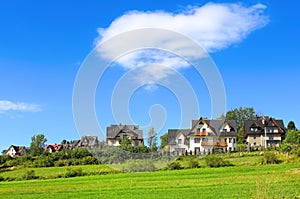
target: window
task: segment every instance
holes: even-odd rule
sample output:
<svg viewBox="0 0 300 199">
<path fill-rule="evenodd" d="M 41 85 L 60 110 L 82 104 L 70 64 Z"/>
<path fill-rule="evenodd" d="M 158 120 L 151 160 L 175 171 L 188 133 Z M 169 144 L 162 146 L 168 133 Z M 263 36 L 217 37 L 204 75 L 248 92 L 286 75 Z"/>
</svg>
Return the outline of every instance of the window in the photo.
<svg viewBox="0 0 300 199">
<path fill-rule="evenodd" d="M 208 138 L 202 138 L 202 142 L 208 142 Z"/>
<path fill-rule="evenodd" d="M 206 128 L 202 128 L 202 132 L 206 132 Z"/>
<path fill-rule="evenodd" d="M 223 129 L 223 132 L 226 133 L 228 131 L 225 129 Z"/>
<path fill-rule="evenodd" d="M 228 142 L 231 143 L 231 138 L 228 138 Z"/>
<path fill-rule="evenodd" d="M 135 146 L 139 146 L 139 142 L 137 141 L 135 141 L 134 144 Z"/>
<path fill-rule="evenodd" d="M 256 135 L 255 136 L 254 134 L 253 139 L 256 139 Z"/>
<path fill-rule="evenodd" d="M 182 139 L 178 139 L 178 144 L 182 144 Z"/>
<path fill-rule="evenodd" d="M 200 128 L 197 128 L 197 132 L 200 132 Z"/>
<path fill-rule="evenodd" d="M 227 138 L 226 139 L 225 137 L 224 142 L 227 142 Z"/>
<path fill-rule="evenodd" d="M 127 137 L 127 135 L 125 133 L 123 136 L 123 139 L 126 139 Z"/>
<path fill-rule="evenodd" d="M 200 143 L 200 138 L 195 138 L 194 141 L 196 143 Z"/>
<path fill-rule="evenodd" d="M 234 137 L 233 139 L 233 143 L 236 143 L 236 141 Z"/>
<path fill-rule="evenodd" d="M 256 146 L 256 142 L 254 142 L 253 145 Z"/>
</svg>

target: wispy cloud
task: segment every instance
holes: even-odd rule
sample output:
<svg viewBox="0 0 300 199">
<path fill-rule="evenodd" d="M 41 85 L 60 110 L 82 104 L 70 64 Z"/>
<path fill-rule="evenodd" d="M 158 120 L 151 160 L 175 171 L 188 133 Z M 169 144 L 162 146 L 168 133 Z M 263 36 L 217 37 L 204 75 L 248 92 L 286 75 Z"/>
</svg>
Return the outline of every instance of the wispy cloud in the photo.
<svg viewBox="0 0 300 199">
<path fill-rule="evenodd" d="M 189 6 L 181 12 L 177 13 L 173 13 L 162 11 L 145 12 L 137 11 L 131 11 L 126 13 L 113 21 L 108 28 L 98 28 L 99 37 L 94 41 L 97 45 L 107 40 L 112 37 L 124 32 L 144 28 L 159 28 L 174 31 L 188 36 L 202 46 L 207 52 L 212 53 L 222 50 L 232 45 L 240 42 L 248 36 L 253 31 L 264 26 L 269 22 L 268 17 L 264 13 L 266 6 L 262 4 L 258 4 L 248 7 L 244 6 L 240 3 L 230 4 L 225 4 L 209 3 L 199 7 Z M 146 53 L 141 51 L 137 51 L 122 57 L 115 62 L 128 69 L 141 66 L 141 65 L 156 64 L 168 66 L 177 69 L 183 68 L 189 66 L 178 57 L 169 54 L 165 54 L 160 51 L 152 51 Z M 146 41 L 147 35 L 134 37 L 132 41 L 125 41 L 121 43 L 111 44 L 104 49 L 100 49 L 100 54 L 108 59 L 111 59 L 118 54 L 118 49 L 130 44 L 133 42 L 137 45 Z M 157 37 L 161 37 L 161 46 L 166 46 L 182 50 L 185 56 L 200 56 L 193 54 L 194 50 L 177 40 L 168 40 L 167 36 L 158 35 Z M 155 68 L 155 71 L 160 74 L 163 72 Z M 149 76 L 155 76 L 151 72 Z M 164 78 L 163 74 L 161 77 Z"/>
<path fill-rule="evenodd" d="M 41 111 L 41 109 L 40 105 L 36 104 L 32 104 L 21 102 L 14 102 L 7 100 L 0 100 L 0 114 L 3 113 L 10 111 L 14 111 L 29 112 L 37 112 Z"/>
</svg>

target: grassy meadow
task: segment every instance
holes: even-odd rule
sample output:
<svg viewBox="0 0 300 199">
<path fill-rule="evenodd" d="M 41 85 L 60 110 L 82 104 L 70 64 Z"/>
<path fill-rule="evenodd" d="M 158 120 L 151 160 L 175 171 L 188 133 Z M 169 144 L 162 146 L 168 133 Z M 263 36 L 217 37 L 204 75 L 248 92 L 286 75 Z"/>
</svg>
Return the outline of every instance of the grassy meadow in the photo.
<svg viewBox="0 0 300 199">
<path fill-rule="evenodd" d="M 207 168 L 203 160 L 199 159 L 200 168 L 192 169 L 172 170 L 165 170 L 153 172 L 135 173 L 118 173 L 109 167 L 101 165 L 72 166 L 73 169 L 80 168 L 82 172 L 90 174 L 82 177 L 66 178 L 60 178 L 64 173 L 68 171 L 69 167 L 31 168 L 16 169 L 11 171 L 0 172 L 0 176 L 15 178 L 23 175 L 29 170 L 34 170 L 36 175 L 43 178 L 35 180 L 20 180 L 0 182 L 0 198 L 215 198 L 300 198 L 300 162 L 296 159 L 286 159 L 280 164 L 275 164 L 261 165 L 260 162 L 261 157 L 257 155 L 244 155 L 234 154 L 222 156 L 232 162 L 235 166 L 216 168 Z M 184 157 L 180 162 L 183 168 L 187 163 L 188 157 Z"/>
</svg>

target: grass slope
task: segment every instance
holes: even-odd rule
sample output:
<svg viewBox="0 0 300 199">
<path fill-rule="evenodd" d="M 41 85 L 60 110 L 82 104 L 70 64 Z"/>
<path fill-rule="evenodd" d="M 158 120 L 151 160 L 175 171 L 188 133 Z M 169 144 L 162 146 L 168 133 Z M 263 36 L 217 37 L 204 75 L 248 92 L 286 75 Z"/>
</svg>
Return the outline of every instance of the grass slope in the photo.
<svg viewBox="0 0 300 199">
<path fill-rule="evenodd" d="M 163 171 L 148 173 L 138 173 L 116 174 L 90 176 L 71 178 L 63 178 L 43 180 L 0 182 L 0 197 L 3 198 L 215 198 L 291 198 L 300 197 L 300 162 L 275 165 L 245 166 L 241 166 L 218 168 L 205 168 L 171 171 Z M 93 166 L 87 166 L 87 169 L 92 169 Z"/>
</svg>

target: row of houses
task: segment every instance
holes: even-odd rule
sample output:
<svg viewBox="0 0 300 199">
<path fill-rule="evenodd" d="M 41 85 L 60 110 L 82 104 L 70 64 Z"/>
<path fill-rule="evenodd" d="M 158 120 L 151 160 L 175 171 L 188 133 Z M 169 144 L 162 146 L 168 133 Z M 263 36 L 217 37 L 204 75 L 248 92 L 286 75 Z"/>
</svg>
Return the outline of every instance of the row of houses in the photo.
<svg viewBox="0 0 300 199">
<path fill-rule="evenodd" d="M 217 151 L 221 152 L 230 151 L 235 151 L 237 148 L 237 141 L 238 135 L 236 122 L 232 120 L 213 120 L 201 118 L 198 120 L 192 120 L 190 129 L 168 129 L 168 143 L 170 152 L 175 152 L 181 154 L 185 153 L 189 151 L 195 154 L 202 153 L 211 153 Z M 266 148 L 272 146 L 278 147 L 286 137 L 286 130 L 284 126 L 283 120 L 277 120 L 271 117 L 262 116 L 264 117 L 258 117 L 254 120 L 248 120 L 244 121 L 243 130 L 243 141 L 247 146 L 249 148 L 258 147 L 262 147 Z"/>
<path fill-rule="evenodd" d="M 65 149 L 87 148 L 93 148 L 98 146 L 99 145 L 99 141 L 97 136 L 82 136 L 80 140 L 75 140 L 70 143 L 60 144 L 49 144 L 45 146 L 44 150 L 49 152 L 50 153 L 56 152 Z M 26 154 L 30 150 L 24 146 L 19 146 L 11 145 L 8 149 L 3 151 L 3 155 L 8 155 L 12 157 L 17 156 L 22 156 Z"/>
<path fill-rule="evenodd" d="M 236 151 L 237 147 L 238 131 L 236 122 L 232 120 L 211 119 L 201 118 L 198 120 L 192 120 L 191 123 L 190 128 L 186 129 L 168 129 L 168 150 L 173 153 L 177 153 L 182 154 L 187 152 L 191 152 L 195 154 L 202 153 L 211 153 L 214 151 L 226 152 L 224 151 Z M 261 117 L 257 117 L 253 120 L 248 120 L 244 121 L 243 130 L 243 142 L 249 147 L 260 147 L 279 146 L 285 138 L 286 132 L 283 121 L 271 117 L 263 116 Z M 144 143 L 143 136 L 143 131 L 139 129 L 139 126 L 135 125 L 123 125 L 112 125 L 106 129 L 106 143 L 110 146 L 120 146 L 121 141 L 127 138 L 131 140 L 134 147 Z"/>
<path fill-rule="evenodd" d="M 201 118 L 200 119 L 191 121 L 190 128 L 184 129 L 168 129 L 168 144 L 167 149 L 172 153 L 183 154 L 189 152 L 195 154 L 217 152 L 236 151 L 237 147 L 238 131 L 236 122 L 232 120 L 211 119 Z M 244 121 L 243 130 L 243 142 L 249 147 L 258 147 L 279 146 L 285 138 L 286 132 L 283 121 L 270 117 L 262 116 L 252 120 L 248 120 Z M 120 146 L 122 140 L 127 139 L 131 140 L 133 146 L 144 145 L 144 141 L 143 130 L 140 129 L 138 125 L 120 125 L 112 125 L 106 128 L 106 140 L 105 144 L 109 146 Z M 93 148 L 99 146 L 99 141 L 97 136 L 82 136 L 80 140 L 76 140 L 69 144 L 49 144 L 44 149 L 50 153 L 62 150 L 64 148 Z M 11 145 L 10 148 L 2 153 L 12 156 L 21 156 L 27 153 L 26 146 L 17 146 Z"/>
</svg>

